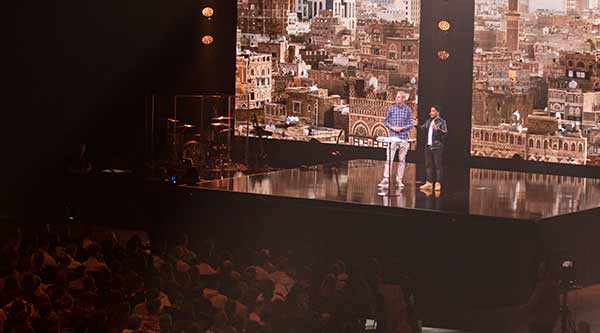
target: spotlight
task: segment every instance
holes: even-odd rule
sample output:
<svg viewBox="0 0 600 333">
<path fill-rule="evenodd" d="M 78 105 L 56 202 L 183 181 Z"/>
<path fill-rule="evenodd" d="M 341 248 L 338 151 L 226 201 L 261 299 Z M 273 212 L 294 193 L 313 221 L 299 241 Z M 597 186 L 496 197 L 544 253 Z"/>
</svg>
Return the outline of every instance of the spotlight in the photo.
<svg viewBox="0 0 600 333">
<path fill-rule="evenodd" d="M 449 22 L 445 20 L 442 20 L 438 22 L 438 28 L 443 31 L 449 31 L 451 26 Z"/>
<path fill-rule="evenodd" d="M 208 45 L 212 43 L 214 39 L 213 38 L 211 35 L 207 35 L 203 36 L 201 41 L 202 41 L 203 44 Z"/>
<path fill-rule="evenodd" d="M 207 18 L 211 18 L 213 16 L 214 12 L 213 8 L 211 7 L 204 7 L 202 10 L 202 15 Z"/>
<path fill-rule="evenodd" d="M 442 60 L 446 60 L 448 59 L 450 55 L 448 51 L 444 50 L 440 50 L 442 51 L 438 51 L 437 54 L 438 58 Z"/>
</svg>

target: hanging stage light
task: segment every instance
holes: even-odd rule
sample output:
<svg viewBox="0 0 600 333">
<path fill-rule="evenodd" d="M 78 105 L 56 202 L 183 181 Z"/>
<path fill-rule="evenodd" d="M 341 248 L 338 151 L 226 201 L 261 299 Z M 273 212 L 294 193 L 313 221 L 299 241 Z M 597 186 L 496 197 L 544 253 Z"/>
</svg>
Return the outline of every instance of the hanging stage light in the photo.
<svg viewBox="0 0 600 333">
<path fill-rule="evenodd" d="M 203 35 L 201 42 L 202 40 L 202 43 L 206 45 L 211 45 L 209 44 L 213 43 L 214 39 L 211 35 L 205 35 L 204 37 Z"/>
</svg>

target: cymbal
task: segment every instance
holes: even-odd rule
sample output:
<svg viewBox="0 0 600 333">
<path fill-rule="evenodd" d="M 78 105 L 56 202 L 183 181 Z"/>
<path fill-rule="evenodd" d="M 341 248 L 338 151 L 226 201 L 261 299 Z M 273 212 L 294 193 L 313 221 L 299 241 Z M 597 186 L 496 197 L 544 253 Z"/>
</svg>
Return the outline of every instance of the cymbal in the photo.
<svg viewBox="0 0 600 333">
<path fill-rule="evenodd" d="M 220 116 L 218 117 L 214 117 L 210 120 L 216 120 L 220 121 L 221 120 L 230 120 L 234 118 L 230 117 L 224 116 Z"/>
<path fill-rule="evenodd" d="M 188 124 L 183 124 L 185 125 L 177 126 L 177 128 L 192 128 L 197 127 L 196 125 Z"/>
<path fill-rule="evenodd" d="M 215 123 L 211 123 L 211 126 L 220 127 L 218 126 L 227 127 L 230 125 L 227 123 L 217 122 Z"/>
<path fill-rule="evenodd" d="M 168 122 L 177 123 L 181 121 L 176 119 L 171 118 L 167 118 L 167 119 Z"/>
</svg>

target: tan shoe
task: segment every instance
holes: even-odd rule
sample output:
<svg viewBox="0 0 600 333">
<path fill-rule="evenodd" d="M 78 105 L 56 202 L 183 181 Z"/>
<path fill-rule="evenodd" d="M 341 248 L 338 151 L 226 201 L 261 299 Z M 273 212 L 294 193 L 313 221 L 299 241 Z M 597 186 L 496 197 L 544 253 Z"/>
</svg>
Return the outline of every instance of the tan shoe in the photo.
<svg viewBox="0 0 600 333">
<path fill-rule="evenodd" d="M 424 185 L 420 186 L 420 190 L 429 190 L 433 189 L 433 184 L 430 182 L 426 182 Z"/>
<path fill-rule="evenodd" d="M 435 191 L 441 191 L 442 187 L 441 183 L 436 183 L 435 186 Z"/>
</svg>

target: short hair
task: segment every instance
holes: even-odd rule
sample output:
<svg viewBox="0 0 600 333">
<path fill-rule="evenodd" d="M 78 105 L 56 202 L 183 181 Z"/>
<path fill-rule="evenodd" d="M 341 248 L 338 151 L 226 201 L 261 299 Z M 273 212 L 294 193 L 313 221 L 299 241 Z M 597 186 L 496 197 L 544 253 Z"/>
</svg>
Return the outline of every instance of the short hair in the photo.
<svg viewBox="0 0 600 333">
<path fill-rule="evenodd" d="M 438 113 L 441 113 L 441 107 L 438 105 L 432 105 L 431 108 L 435 108 Z"/>
</svg>

